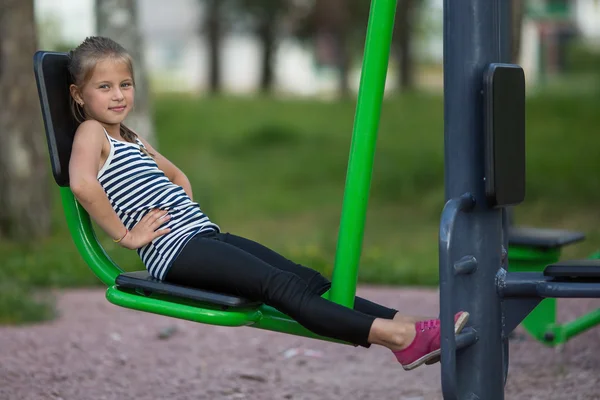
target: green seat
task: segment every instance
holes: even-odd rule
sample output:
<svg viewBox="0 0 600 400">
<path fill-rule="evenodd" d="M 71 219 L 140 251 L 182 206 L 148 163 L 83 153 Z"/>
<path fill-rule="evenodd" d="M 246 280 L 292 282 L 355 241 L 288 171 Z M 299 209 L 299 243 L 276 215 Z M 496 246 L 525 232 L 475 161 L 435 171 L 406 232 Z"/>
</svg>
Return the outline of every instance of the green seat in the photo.
<svg viewBox="0 0 600 400">
<path fill-rule="evenodd" d="M 68 57 L 66 53 L 39 51 L 34 56 L 34 69 L 54 179 L 60 188 L 60 193 L 67 222 L 71 235 L 80 254 L 95 275 L 107 286 L 106 297 L 109 302 L 127 308 L 208 324 L 228 326 L 248 326 L 332 341 L 336 340 L 321 337 L 309 331 L 288 316 L 266 305 L 237 296 L 166 283 L 153 278 L 144 270 L 125 273 L 108 255 L 97 240 L 90 217 L 85 209 L 78 203 L 70 189 L 69 182 L 68 168 L 74 134 L 78 125 L 69 108 L 69 91 L 70 77 L 67 69 Z"/>
</svg>

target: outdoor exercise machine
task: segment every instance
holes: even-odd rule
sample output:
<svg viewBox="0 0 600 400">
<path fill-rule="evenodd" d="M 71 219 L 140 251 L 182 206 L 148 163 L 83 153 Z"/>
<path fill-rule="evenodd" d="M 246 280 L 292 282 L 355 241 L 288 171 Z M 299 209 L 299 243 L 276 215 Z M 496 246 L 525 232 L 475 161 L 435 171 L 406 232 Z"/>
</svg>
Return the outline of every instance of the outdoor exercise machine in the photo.
<svg viewBox="0 0 600 400">
<path fill-rule="evenodd" d="M 68 167 L 73 139 L 78 124 L 70 113 L 69 92 L 68 54 L 59 52 L 39 51 L 34 56 L 34 69 L 54 179 L 59 188 L 69 231 L 80 254 L 95 275 L 107 286 L 106 297 L 110 303 L 128 308 L 208 324 L 230 326 L 247 326 L 332 341 L 331 339 L 318 336 L 304 328 L 288 316 L 266 305 L 235 296 L 176 285 L 155 280 L 144 269 L 126 273 L 110 258 L 97 239 L 90 216 L 75 198 L 69 187 Z M 357 106 L 341 221 L 340 233 L 331 290 L 323 296 L 342 305 L 352 307 L 356 291 L 358 265 L 364 229 L 376 138 L 389 59 L 396 0 L 378 0 L 373 2 L 368 25 L 363 66 Z"/>
<path fill-rule="evenodd" d="M 585 239 L 585 234 L 578 232 L 574 232 L 556 229 L 547 229 L 516 227 L 510 227 L 509 232 L 509 250 L 508 254 L 509 270 L 515 272 L 529 272 L 533 271 L 542 272 L 549 265 L 559 261 L 563 247 L 576 243 Z M 522 322 L 521 326 L 535 339 L 548 346 L 556 346 L 564 344 L 573 337 L 587 330 L 600 324 L 600 309 L 596 309 L 571 320 L 561 323 L 557 321 L 557 300 L 553 298 L 546 298 L 540 302 Z M 589 261 L 582 262 L 593 266 L 598 264 L 599 253 L 590 254 Z"/>
<path fill-rule="evenodd" d="M 445 399 L 502 400 L 508 367 L 508 335 L 543 298 L 564 297 L 600 297 L 600 264 L 586 265 L 582 262 L 555 263 L 546 267 L 543 272 L 507 272 L 508 227 L 505 207 L 523 202 L 525 185 L 525 88 L 523 72 L 518 65 L 505 64 L 508 45 L 507 13 L 504 0 L 444 0 L 444 79 L 446 202 L 441 218 L 439 238 L 440 299 L 442 327 L 442 387 Z M 74 197 L 69 187 L 68 165 L 73 137 L 77 124 L 70 113 L 68 87 L 70 80 L 67 68 L 68 58 L 65 53 L 38 51 L 34 57 L 34 68 L 54 178 L 59 187 L 68 227 L 77 249 L 94 274 L 107 286 L 106 297 L 113 305 L 208 324 L 231 326 L 248 326 L 325 340 L 331 339 L 316 336 L 289 317 L 268 306 L 239 297 L 160 282 L 154 279 L 145 271 L 125 272 L 114 263 L 97 240 L 89 215 Z M 331 290 L 325 294 L 330 300 L 349 307 L 353 307 L 379 120 L 389 59 L 396 0 L 373 0 L 371 4 L 351 146 Z M 471 313 L 470 325 L 456 338 L 453 329 L 453 314 L 461 308 Z"/>
<path fill-rule="evenodd" d="M 441 216 L 439 244 L 440 298 L 442 333 L 442 390 L 446 400 L 503 399 L 508 367 L 508 334 L 545 298 L 600 297 L 600 262 L 581 260 L 557 262 L 546 266 L 542 272 L 513 272 L 508 264 L 510 257 L 507 207 L 518 205 L 525 198 L 525 80 L 523 70 L 517 65 L 509 64 L 510 44 L 510 2 L 503 0 L 444 0 L 444 97 L 445 195 L 447 201 Z M 453 330 L 453 313 L 460 309 L 470 311 L 470 331 L 455 338 Z"/>
</svg>

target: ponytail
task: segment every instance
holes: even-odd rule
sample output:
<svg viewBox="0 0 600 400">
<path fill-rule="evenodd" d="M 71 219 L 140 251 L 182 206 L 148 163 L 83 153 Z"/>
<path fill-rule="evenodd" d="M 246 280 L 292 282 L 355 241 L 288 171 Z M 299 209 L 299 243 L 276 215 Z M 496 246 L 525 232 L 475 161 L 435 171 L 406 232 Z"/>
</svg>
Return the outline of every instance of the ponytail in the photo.
<svg viewBox="0 0 600 400">
<path fill-rule="evenodd" d="M 123 139 L 128 142 L 135 143 L 138 136 L 137 134 L 127 127 L 122 123 L 120 125 L 120 134 Z M 155 155 L 149 152 L 144 146 L 140 146 L 140 151 L 145 154 L 152 158 L 154 158 Z"/>
</svg>

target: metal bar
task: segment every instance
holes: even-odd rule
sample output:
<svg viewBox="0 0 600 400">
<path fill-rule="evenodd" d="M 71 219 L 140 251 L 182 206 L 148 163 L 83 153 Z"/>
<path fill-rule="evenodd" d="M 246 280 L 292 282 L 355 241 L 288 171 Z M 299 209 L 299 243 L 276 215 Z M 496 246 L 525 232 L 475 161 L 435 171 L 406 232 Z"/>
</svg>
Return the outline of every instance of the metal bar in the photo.
<svg viewBox="0 0 600 400">
<path fill-rule="evenodd" d="M 441 345 L 442 385 L 445 397 L 453 399 L 457 392 L 456 352 L 457 346 L 454 330 L 454 321 L 453 316 L 457 310 L 453 301 L 455 288 L 456 274 L 461 272 L 469 272 L 468 268 L 456 268 L 456 264 L 460 265 L 466 259 L 475 258 L 468 256 L 463 258 L 453 265 L 452 260 L 452 251 L 455 227 L 462 212 L 471 211 L 475 205 L 475 199 L 468 193 L 456 198 L 452 199 L 447 202 L 442 212 L 439 235 L 439 265 L 440 287 L 440 315 L 442 324 L 441 329 Z"/>
<path fill-rule="evenodd" d="M 455 263 L 454 266 L 455 274 L 467 274 L 475 272 L 477 268 L 477 261 L 474 257 L 470 256 L 465 256 Z"/>
<path fill-rule="evenodd" d="M 81 256 L 92 271 L 102 282 L 108 286 L 113 286 L 118 275 L 123 272 L 112 260 L 100 245 L 94 232 L 90 217 L 86 210 L 77 202 L 69 187 L 60 187 L 60 193 L 67 224 L 73 240 Z"/>
<path fill-rule="evenodd" d="M 547 277 L 539 272 L 510 272 L 505 274 L 505 277 L 499 277 L 498 288 L 498 293 L 501 297 L 508 298 L 592 298 L 600 297 L 600 282 L 582 280 L 562 281 L 554 281 L 552 277 Z"/>
<path fill-rule="evenodd" d="M 353 130 L 339 232 L 332 281 L 330 300 L 348 307 L 353 307 L 356 290 L 358 267 L 360 259 L 372 172 L 375 148 L 386 79 L 397 0 L 372 0 L 367 30 L 363 63 Z"/>
<path fill-rule="evenodd" d="M 595 282 L 591 283 L 585 282 L 539 282 L 537 285 L 537 292 L 540 297 L 547 298 L 600 298 L 600 282 Z"/>
<path fill-rule="evenodd" d="M 498 5 L 499 9 L 500 21 L 497 34 L 500 42 L 500 57 L 499 61 L 503 63 L 515 63 L 519 61 L 515 60 L 512 60 L 512 54 L 513 30 L 512 15 L 513 1 L 508 1 L 500 1 Z M 510 209 L 506 209 L 507 213 Z"/>
<path fill-rule="evenodd" d="M 456 354 L 456 382 L 443 389 L 445 399 L 473 399 L 504 400 L 504 384 L 503 345 L 501 331 L 501 306 L 496 293 L 496 275 L 502 264 L 502 212 L 498 209 L 490 209 L 486 203 L 485 193 L 483 125 L 483 74 L 488 64 L 503 61 L 500 37 L 508 33 L 500 24 L 500 0 L 444 0 L 444 89 L 445 199 L 457 198 L 465 193 L 472 193 L 476 200 L 476 205 L 473 211 L 462 216 L 456 225 L 455 239 L 451 249 L 452 263 L 465 256 L 474 256 L 478 263 L 477 269 L 474 273 L 455 276 L 450 297 L 440 297 L 441 307 L 445 301 L 452 299 L 455 310 L 467 310 L 471 315 L 469 324 L 477 330 L 479 341 Z M 451 366 L 445 364 L 442 355 L 442 377 L 451 373 Z M 448 316 L 446 312 L 442 317 L 442 329 L 448 325 Z M 443 271 L 440 264 L 440 278 Z M 442 340 L 442 347 L 448 344 Z"/>
<path fill-rule="evenodd" d="M 352 345 L 354 344 L 343 342 L 343 341 L 319 335 L 307 329 L 291 318 L 272 307 L 263 304 L 259 309 L 263 317 L 250 327 L 261 329 L 278 332 L 282 332 L 288 334 L 306 337 L 341 344 Z"/>
<path fill-rule="evenodd" d="M 580 334 L 587 330 L 600 324 L 600 309 L 596 309 L 596 310 L 581 316 L 574 320 L 559 326 L 554 330 L 560 330 L 563 334 L 559 337 L 564 337 L 565 341 L 569 340 L 573 336 Z"/>
<path fill-rule="evenodd" d="M 464 329 L 460 334 L 456 336 L 456 350 L 460 350 L 469 346 L 476 342 L 478 339 L 477 332 L 472 328 L 469 327 Z"/>
<path fill-rule="evenodd" d="M 523 298 L 530 297 L 538 297 L 537 284 L 543 280 L 544 278 L 543 274 L 539 272 L 509 272 L 507 273 L 498 275 L 498 283 L 497 287 L 499 296 L 504 298 L 515 297 Z"/>
<path fill-rule="evenodd" d="M 352 345 L 338 340 L 318 335 L 310 331 L 288 316 L 267 305 L 262 305 L 258 307 L 221 309 L 213 305 L 199 303 L 189 299 L 177 298 L 162 294 L 154 293 L 149 296 L 143 296 L 130 289 L 120 289 L 115 286 L 109 286 L 106 292 L 106 297 L 109 302 L 122 307 L 136 310 L 205 324 L 234 327 L 247 326 L 254 328 L 279 332 L 342 344 Z"/>
<path fill-rule="evenodd" d="M 553 343 L 549 335 L 549 327 L 554 326 L 556 321 L 556 299 L 544 299 L 541 301 L 534 299 L 528 303 L 520 303 L 518 299 L 512 302 L 509 298 L 503 302 L 505 309 L 505 323 L 503 328 L 506 335 L 512 331 L 520 323 L 523 328 L 533 337 L 537 340 L 545 344 Z M 536 271 L 541 272 L 549 265 L 559 261 L 562 248 L 561 246 L 551 248 L 537 247 L 521 243 L 520 245 L 511 245 L 509 249 L 509 271 L 514 272 Z M 536 306 L 531 311 L 527 304 Z M 521 236 L 521 239 L 526 239 L 528 236 Z M 540 230 L 542 234 L 547 230 Z M 511 308 L 507 306 L 517 304 Z M 509 314 L 507 316 L 507 310 L 511 310 Z M 524 319 L 520 316 L 527 315 Z"/>
<path fill-rule="evenodd" d="M 262 318 L 262 315 L 258 308 L 238 308 L 225 311 L 214 308 L 204 308 L 189 301 L 182 299 L 177 299 L 161 294 L 156 294 L 147 297 L 137 294 L 132 290 L 121 290 L 114 286 L 109 286 L 105 294 L 107 300 L 111 303 L 125 308 L 202 323 L 214 325 L 228 326 L 232 327 L 237 326 L 249 326 L 254 324 Z"/>
</svg>

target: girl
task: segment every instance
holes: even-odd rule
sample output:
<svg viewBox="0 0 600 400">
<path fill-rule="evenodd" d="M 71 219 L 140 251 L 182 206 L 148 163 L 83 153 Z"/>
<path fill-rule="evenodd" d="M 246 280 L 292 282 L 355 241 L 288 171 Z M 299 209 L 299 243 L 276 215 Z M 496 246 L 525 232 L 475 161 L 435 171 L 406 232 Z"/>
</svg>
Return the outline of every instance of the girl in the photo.
<svg viewBox="0 0 600 400">
<path fill-rule="evenodd" d="M 126 127 L 123 122 L 134 105 L 135 83 L 131 58 L 121 46 L 108 38 L 90 37 L 70 53 L 69 71 L 73 82 L 69 89 L 73 114 L 80 124 L 75 134 L 69 168 L 70 186 L 77 199 L 104 231 L 123 247 L 136 250 L 151 275 L 158 279 L 182 285 L 238 295 L 270 305 L 293 318 L 306 328 L 318 334 L 365 347 L 375 344 L 389 348 L 406 371 L 440 359 L 440 320 L 418 320 L 400 315 L 397 311 L 357 297 L 353 310 L 320 297 L 330 288 L 330 282 L 316 271 L 294 263 L 273 251 L 253 241 L 221 231 L 201 210 L 193 200 L 191 185 L 185 174 L 141 137 Z M 455 333 L 461 332 L 468 318 L 468 312 L 458 312 L 455 317 Z"/>
</svg>

